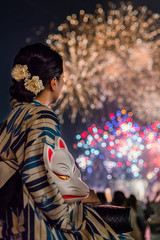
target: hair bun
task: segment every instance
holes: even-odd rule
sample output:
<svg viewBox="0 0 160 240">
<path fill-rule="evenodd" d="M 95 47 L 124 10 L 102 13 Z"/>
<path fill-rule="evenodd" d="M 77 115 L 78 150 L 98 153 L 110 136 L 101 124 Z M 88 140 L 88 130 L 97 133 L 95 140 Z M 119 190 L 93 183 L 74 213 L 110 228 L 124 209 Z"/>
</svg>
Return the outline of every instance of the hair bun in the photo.
<svg viewBox="0 0 160 240">
<path fill-rule="evenodd" d="M 30 78 L 34 80 L 39 79 L 42 83 L 41 85 L 43 86 L 37 94 L 39 94 L 51 80 L 55 77 L 59 80 L 61 73 L 62 75 L 63 70 L 62 57 L 55 51 L 50 48 L 50 47 L 40 43 L 34 43 L 36 44 L 29 45 L 25 47 L 20 49 L 14 60 L 14 66 L 18 65 L 22 65 L 22 66 L 26 65 L 31 76 Z M 13 79 L 12 78 L 13 84 L 10 88 L 10 94 L 11 96 L 19 101 L 23 101 L 30 102 L 32 101 L 35 95 L 31 92 L 29 92 L 33 89 L 29 87 L 25 88 L 24 84 L 31 84 L 28 80 L 27 83 L 23 82 L 25 81 L 17 82 Z M 36 93 L 36 92 L 36 91 L 33 92 Z"/>
<path fill-rule="evenodd" d="M 24 80 L 20 81 L 22 82 L 18 82 L 14 80 L 13 79 L 13 84 L 9 89 L 10 95 L 13 96 L 11 97 L 16 99 L 20 102 L 32 102 L 35 95 L 31 92 L 26 90 L 24 86 Z"/>
</svg>

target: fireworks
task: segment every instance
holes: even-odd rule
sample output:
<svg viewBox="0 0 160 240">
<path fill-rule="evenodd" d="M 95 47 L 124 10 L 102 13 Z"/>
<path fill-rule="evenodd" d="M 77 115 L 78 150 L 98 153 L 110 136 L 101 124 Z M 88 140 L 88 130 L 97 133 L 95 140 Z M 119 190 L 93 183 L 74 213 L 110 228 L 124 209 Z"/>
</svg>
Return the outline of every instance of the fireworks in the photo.
<svg viewBox="0 0 160 240">
<path fill-rule="evenodd" d="M 86 118 L 93 109 L 98 109 L 103 107 L 102 103 L 106 99 L 101 88 L 101 84 L 100 77 L 103 66 L 103 57 L 101 57 L 95 38 L 95 33 L 97 24 L 93 21 L 97 21 L 93 15 L 86 14 L 82 9 L 80 12 L 79 21 L 75 14 L 67 17 L 67 23 L 61 25 L 58 29 L 60 32 L 59 34 L 49 35 L 47 42 L 52 48 L 58 50 L 64 59 L 65 65 L 65 78 L 67 79 L 66 84 L 63 89 L 62 96 L 59 106 L 60 112 L 60 116 L 63 117 L 64 111 L 68 109 L 71 110 L 71 120 L 74 121 L 79 111 L 82 116 L 82 120 L 86 121 L 85 120 Z"/>
<path fill-rule="evenodd" d="M 145 6 L 135 10 L 130 2 L 126 5 L 122 2 L 120 8 L 116 9 L 114 5 L 110 2 L 110 8 L 106 13 L 99 4 L 94 14 L 88 14 L 81 10 L 78 16 L 74 14 L 67 17 L 66 22 L 62 24 L 58 27 L 58 34 L 50 34 L 46 41 L 51 47 L 59 52 L 63 56 L 65 63 L 65 74 L 67 79 L 66 84 L 63 90 L 59 104 L 59 109 L 61 120 L 65 111 L 68 110 L 72 122 L 74 122 L 78 112 L 82 117 L 83 122 L 91 115 L 93 110 L 103 108 L 103 101 L 116 101 L 119 108 L 127 107 L 133 111 L 137 118 L 143 121 L 153 122 L 153 120 L 160 120 L 160 115 L 156 114 L 160 109 L 159 103 L 160 99 L 160 61 L 159 48 L 160 44 L 159 35 L 160 31 L 159 26 L 159 14 L 153 14 Z"/>
<path fill-rule="evenodd" d="M 149 180 L 155 178 L 160 168 L 160 138 L 158 130 L 160 129 L 160 122 L 155 122 L 154 124 L 147 127 L 141 127 L 132 120 L 132 112 L 126 113 L 126 109 L 121 111 L 117 111 L 116 114 L 110 113 L 110 122 L 103 119 L 102 126 L 91 125 L 88 130 L 76 135 L 77 143 L 73 145 L 75 149 L 79 148 L 83 149 L 84 154 L 80 155 L 76 160 L 76 161 L 81 169 L 84 180 L 90 185 L 97 186 L 98 183 L 107 182 L 107 180 L 116 179 L 139 179 L 144 178 Z M 96 176 L 101 179 L 98 180 Z"/>
</svg>

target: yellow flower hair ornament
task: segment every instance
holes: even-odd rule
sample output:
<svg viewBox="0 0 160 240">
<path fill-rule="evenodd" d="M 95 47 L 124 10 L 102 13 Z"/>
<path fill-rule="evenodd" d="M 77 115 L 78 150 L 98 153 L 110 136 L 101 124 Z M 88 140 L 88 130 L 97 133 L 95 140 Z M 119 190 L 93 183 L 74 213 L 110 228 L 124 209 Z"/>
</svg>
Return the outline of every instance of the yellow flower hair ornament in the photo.
<svg viewBox="0 0 160 240">
<path fill-rule="evenodd" d="M 26 65 L 24 65 L 16 64 L 11 73 L 12 77 L 18 82 L 21 82 L 24 78 L 24 87 L 29 91 L 35 94 L 36 96 L 41 90 L 45 89 L 44 88 L 42 80 L 39 79 L 39 76 L 34 76 L 31 78 L 30 79 L 31 75 L 28 70 L 28 66 Z"/>
<path fill-rule="evenodd" d="M 44 89 L 43 83 L 42 80 L 39 79 L 39 76 L 33 76 L 32 79 L 25 79 L 24 87 L 28 90 L 32 92 L 36 95 L 42 90 Z"/>
</svg>

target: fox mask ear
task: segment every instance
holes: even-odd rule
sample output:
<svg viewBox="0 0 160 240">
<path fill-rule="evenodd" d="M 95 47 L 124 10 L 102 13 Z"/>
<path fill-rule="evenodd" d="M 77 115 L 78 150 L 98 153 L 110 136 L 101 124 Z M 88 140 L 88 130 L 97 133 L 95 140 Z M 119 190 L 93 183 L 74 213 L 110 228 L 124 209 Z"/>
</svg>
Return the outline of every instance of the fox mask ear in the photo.
<svg viewBox="0 0 160 240">
<path fill-rule="evenodd" d="M 54 154 L 56 149 L 63 149 L 68 150 L 68 149 L 65 143 L 62 138 L 56 136 L 55 139 L 55 147 L 54 149 L 50 146 L 47 144 L 45 144 L 44 149 L 43 157 L 46 165 L 47 167 L 51 168 L 52 162 L 52 157 Z"/>
<path fill-rule="evenodd" d="M 52 157 L 54 153 L 54 149 L 52 147 L 45 143 L 44 147 L 43 156 L 44 161 L 47 168 L 51 168 L 52 161 Z"/>
<path fill-rule="evenodd" d="M 53 149 L 50 147 L 48 147 L 47 152 L 47 156 L 49 163 L 51 163 L 51 159 L 53 154 Z"/>
<path fill-rule="evenodd" d="M 68 149 L 64 141 L 61 137 L 55 137 L 55 148 L 68 150 Z"/>
</svg>

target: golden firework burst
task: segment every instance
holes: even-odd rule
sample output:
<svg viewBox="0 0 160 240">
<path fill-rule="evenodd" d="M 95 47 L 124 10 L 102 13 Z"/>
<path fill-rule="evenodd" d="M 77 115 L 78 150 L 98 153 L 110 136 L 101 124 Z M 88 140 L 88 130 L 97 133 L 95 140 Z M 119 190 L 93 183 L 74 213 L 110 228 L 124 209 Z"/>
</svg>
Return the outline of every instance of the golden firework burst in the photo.
<svg viewBox="0 0 160 240">
<path fill-rule="evenodd" d="M 158 102 L 160 101 L 160 56 L 159 51 L 160 41 L 159 36 L 160 32 L 159 25 L 159 14 L 153 13 L 144 6 L 135 10 L 131 2 L 126 4 L 122 2 L 118 9 L 111 1 L 109 4 L 109 9 L 106 13 L 103 8 L 98 4 L 94 14 L 88 14 L 81 10 L 78 17 L 75 13 L 67 17 L 66 22 L 62 24 L 58 27 L 58 33 L 49 35 L 46 41 L 51 47 L 59 52 L 63 57 L 65 64 L 66 83 L 61 96 L 59 104 L 59 113 L 62 120 L 65 111 L 69 109 L 71 121 L 74 122 L 78 113 L 80 113 L 84 122 L 91 114 L 93 110 L 103 108 L 103 101 L 117 101 L 117 107 L 123 107 L 132 109 L 132 110 L 138 118 L 149 122 L 159 118 L 156 112 L 160 110 Z M 151 115 L 151 107 L 147 104 L 153 100 L 152 109 L 152 118 Z"/>
</svg>

